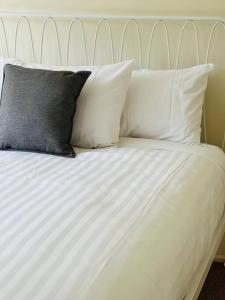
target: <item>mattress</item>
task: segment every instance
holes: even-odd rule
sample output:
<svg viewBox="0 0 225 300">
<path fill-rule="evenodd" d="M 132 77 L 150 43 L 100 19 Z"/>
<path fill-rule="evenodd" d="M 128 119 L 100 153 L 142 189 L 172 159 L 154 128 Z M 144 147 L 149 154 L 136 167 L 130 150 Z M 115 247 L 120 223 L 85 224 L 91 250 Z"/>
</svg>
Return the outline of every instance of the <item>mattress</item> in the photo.
<svg viewBox="0 0 225 300">
<path fill-rule="evenodd" d="M 0 152 L 0 300 L 118 300 L 168 300 L 183 299 L 187 294 L 192 279 L 203 259 L 208 255 L 212 246 L 216 229 L 224 213 L 225 187 L 225 160 L 224 153 L 216 147 L 204 145 L 198 146 L 176 144 L 151 140 L 121 138 L 117 147 L 91 151 L 76 149 L 78 154 L 76 160 L 40 154 L 17 152 Z"/>
</svg>

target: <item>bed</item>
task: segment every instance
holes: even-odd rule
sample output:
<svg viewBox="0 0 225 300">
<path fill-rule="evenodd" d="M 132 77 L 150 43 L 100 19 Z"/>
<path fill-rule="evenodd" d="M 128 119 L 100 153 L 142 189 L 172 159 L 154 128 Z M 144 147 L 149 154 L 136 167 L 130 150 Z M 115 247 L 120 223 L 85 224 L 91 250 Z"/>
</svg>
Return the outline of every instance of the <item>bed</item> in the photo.
<svg viewBox="0 0 225 300">
<path fill-rule="evenodd" d="M 0 300 L 115 300 L 185 300 L 197 299 L 224 233 L 225 221 L 225 201 L 224 108 L 223 89 L 224 68 L 221 63 L 210 83 L 204 108 L 202 137 L 205 142 L 197 146 L 152 139 L 121 137 L 115 146 L 98 149 L 75 148 L 77 156 L 73 159 L 35 153 L 10 151 L 0 151 Z M 54 59 L 60 64 L 82 58 L 84 63 L 113 62 L 136 56 L 140 67 L 158 66 L 179 67 L 180 61 L 185 65 L 210 61 L 215 34 L 218 28 L 224 29 L 224 21 L 217 18 L 193 18 L 117 17 L 111 18 L 62 16 L 24 15 L 0 14 L 1 33 L 4 43 L 3 52 L 8 56 L 20 57 L 29 62 L 41 63 L 47 61 L 52 65 Z M 188 40 L 196 41 L 196 53 L 185 57 L 182 52 L 185 34 L 189 27 Z M 74 28 L 79 31 L 80 53 L 71 52 Z M 163 29 L 164 45 L 153 60 L 154 44 L 162 41 L 160 34 L 156 37 L 157 28 Z M 179 28 L 178 48 L 172 46 L 170 35 L 176 36 Z M 137 43 L 132 47 L 127 47 L 126 41 L 133 39 L 135 33 Z M 88 44 L 90 36 L 94 37 L 92 47 Z M 121 32 L 121 41 L 113 36 Z M 102 54 L 100 46 L 104 45 L 107 50 Z M 202 45 L 207 46 L 202 59 Z M 216 57 L 221 58 L 220 50 Z M 152 26 L 149 32 L 149 21 Z"/>
</svg>

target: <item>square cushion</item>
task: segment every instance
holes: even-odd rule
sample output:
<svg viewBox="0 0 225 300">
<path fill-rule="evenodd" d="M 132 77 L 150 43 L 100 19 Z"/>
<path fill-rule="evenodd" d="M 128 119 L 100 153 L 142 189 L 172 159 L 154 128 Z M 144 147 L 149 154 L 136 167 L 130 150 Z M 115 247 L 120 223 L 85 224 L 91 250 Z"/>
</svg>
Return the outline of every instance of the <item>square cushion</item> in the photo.
<svg viewBox="0 0 225 300">
<path fill-rule="evenodd" d="M 76 156 L 70 142 L 72 131 L 74 113 L 76 100 L 80 93 L 82 88 L 91 72 L 87 71 L 81 71 L 76 73 L 69 71 L 54 71 L 24 68 L 20 66 L 5 64 L 4 69 L 2 91 L 0 106 L 0 150 L 25 150 L 72 157 Z"/>
</svg>

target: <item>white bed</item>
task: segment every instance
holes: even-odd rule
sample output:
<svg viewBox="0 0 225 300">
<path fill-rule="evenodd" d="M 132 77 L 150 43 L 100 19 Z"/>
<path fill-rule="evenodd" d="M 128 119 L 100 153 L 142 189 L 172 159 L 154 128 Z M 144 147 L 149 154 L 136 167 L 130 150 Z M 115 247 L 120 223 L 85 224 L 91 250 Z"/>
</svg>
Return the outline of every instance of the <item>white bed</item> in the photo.
<svg viewBox="0 0 225 300">
<path fill-rule="evenodd" d="M 121 138 L 118 147 L 89 151 L 79 151 L 75 160 L 39 154 L 18 152 L 0 152 L 0 300 L 50 300 L 81 300 L 147 300 L 151 299 L 172 300 L 189 299 L 195 277 L 199 284 L 198 272 L 203 273 L 205 267 L 216 248 L 224 214 L 225 184 L 225 160 L 224 153 L 216 147 L 205 145 L 200 146 L 182 145 L 152 140 Z"/>
<path fill-rule="evenodd" d="M 224 203 L 225 199 L 225 156 L 223 151 L 213 146 L 205 145 L 200 146 L 176 144 L 163 141 L 128 138 L 121 138 L 117 147 L 94 150 L 76 149 L 77 159 L 68 159 L 40 154 L 20 152 L 0 152 L 0 300 L 184 300 L 195 300 L 198 295 L 222 237 L 225 225 Z M 225 141 L 224 130 L 224 76 L 225 72 L 223 44 L 224 20 L 219 18 L 162 17 L 50 16 L 29 13 L 22 15 L 2 13 L 0 19 L 1 56 L 20 58 L 26 62 L 41 63 L 52 65 L 101 65 L 118 62 L 131 58 L 136 58 L 138 67 L 150 69 L 174 69 L 192 66 L 196 64 L 214 62 L 216 69 L 210 80 L 204 107 L 202 136 L 205 142 L 220 146 L 224 150 Z"/>
</svg>

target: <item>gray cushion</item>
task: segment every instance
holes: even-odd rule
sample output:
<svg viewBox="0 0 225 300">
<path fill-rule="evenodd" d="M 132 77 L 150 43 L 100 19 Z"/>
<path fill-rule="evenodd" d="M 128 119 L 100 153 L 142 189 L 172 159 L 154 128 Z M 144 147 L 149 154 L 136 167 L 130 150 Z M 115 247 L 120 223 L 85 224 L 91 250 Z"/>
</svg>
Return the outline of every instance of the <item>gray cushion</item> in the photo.
<svg viewBox="0 0 225 300">
<path fill-rule="evenodd" d="M 91 72 L 86 71 L 82 71 L 75 73 L 68 71 L 54 71 L 25 68 L 8 64 L 4 68 L 4 78 L 0 106 L 0 150 L 25 150 L 74 157 L 75 154 L 70 142 L 75 111 L 75 102 L 80 93 L 82 88 Z"/>
</svg>

